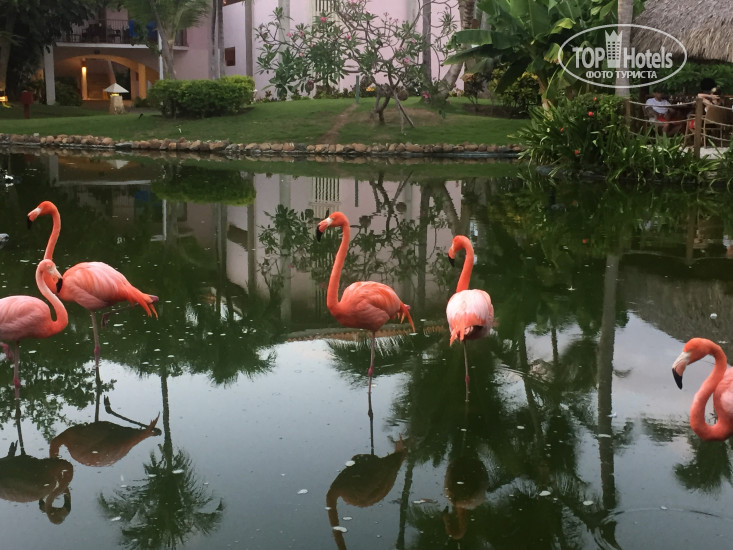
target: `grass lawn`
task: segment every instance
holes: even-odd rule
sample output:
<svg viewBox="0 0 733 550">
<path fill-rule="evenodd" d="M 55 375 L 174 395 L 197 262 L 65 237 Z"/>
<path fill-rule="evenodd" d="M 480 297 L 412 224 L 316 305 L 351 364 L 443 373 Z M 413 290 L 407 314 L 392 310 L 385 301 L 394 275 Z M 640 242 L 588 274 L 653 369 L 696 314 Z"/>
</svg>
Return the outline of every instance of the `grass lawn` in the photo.
<svg viewBox="0 0 733 550">
<path fill-rule="evenodd" d="M 410 98 L 404 104 L 415 125 L 414 129 L 405 124 L 404 135 L 401 130 L 400 115 L 392 104 L 386 111 L 386 125 L 380 125 L 369 116 L 375 100 L 363 97 L 358 105 L 351 99 L 307 100 L 255 104 L 246 112 L 238 115 L 203 119 L 166 119 L 153 110 L 136 111 L 123 115 L 110 115 L 101 111 L 82 107 L 31 105 L 31 119 L 24 119 L 22 106 L 17 105 L 9 109 L 0 109 L 0 132 L 6 133 L 52 135 L 65 134 L 110 137 L 116 140 L 141 140 L 153 138 L 179 138 L 208 140 L 229 139 L 232 143 L 293 142 L 310 144 L 321 143 L 378 143 L 409 142 L 421 144 L 434 143 L 464 143 L 507 144 L 515 141 L 510 136 L 525 124 L 525 120 L 517 119 L 495 118 L 472 114 L 463 107 L 470 103 L 464 98 L 452 98 L 445 117 L 424 105 L 416 98 Z"/>
</svg>

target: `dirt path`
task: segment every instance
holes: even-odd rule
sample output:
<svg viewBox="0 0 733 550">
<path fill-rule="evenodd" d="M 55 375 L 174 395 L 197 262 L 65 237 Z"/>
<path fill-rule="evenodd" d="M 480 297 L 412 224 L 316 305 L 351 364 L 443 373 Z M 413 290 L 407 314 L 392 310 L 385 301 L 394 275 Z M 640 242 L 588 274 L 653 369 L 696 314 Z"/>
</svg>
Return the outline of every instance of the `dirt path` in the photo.
<svg viewBox="0 0 733 550">
<path fill-rule="evenodd" d="M 333 124 L 330 129 L 316 140 L 316 143 L 330 144 L 335 143 L 340 130 L 347 122 L 352 114 L 356 109 L 358 105 L 354 103 L 336 116 Z"/>
</svg>

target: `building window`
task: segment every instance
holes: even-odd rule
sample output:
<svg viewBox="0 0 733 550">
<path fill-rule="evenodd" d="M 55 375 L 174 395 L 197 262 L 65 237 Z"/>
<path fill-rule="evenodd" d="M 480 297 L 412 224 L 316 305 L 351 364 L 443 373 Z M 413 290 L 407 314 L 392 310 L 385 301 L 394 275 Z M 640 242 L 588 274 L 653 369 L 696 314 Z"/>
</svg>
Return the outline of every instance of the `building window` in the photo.
<svg viewBox="0 0 733 550">
<path fill-rule="evenodd" d="M 226 66 L 233 66 L 236 64 L 235 55 L 235 47 L 224 48 L 224 57 Z"/>
<path fill-rule="evenodd" d="M 318 21 L 323 13 L 329 14 L 330 17 L 333 17 L 333 13 L 336 7 L 334 0 L 314 0 L 312 5 L 313 7 L 313 16 L 314 22 Z"/>
</svg>

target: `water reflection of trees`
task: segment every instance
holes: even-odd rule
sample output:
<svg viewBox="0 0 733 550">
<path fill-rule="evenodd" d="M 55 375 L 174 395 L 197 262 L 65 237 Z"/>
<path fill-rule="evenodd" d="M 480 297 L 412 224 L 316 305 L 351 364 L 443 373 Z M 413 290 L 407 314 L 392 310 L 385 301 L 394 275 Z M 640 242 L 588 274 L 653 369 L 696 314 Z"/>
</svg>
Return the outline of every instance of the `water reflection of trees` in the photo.
<svg viewBox="0 0 733 550">
<path fill-rule="evenodd" d="M 408 419 L 413 450 L 408 458 L 408 470 L 416 463 L 449 463 L 457 448 L 456 426 L 465 426 L 477 438 L 478 457 L 491 473 L 486 503 L 477 508 L 461 547 L 479 547 L 488 542 L 494 547 L 584 547 L 592 533 L 615 545 L 615 522 L 606 520 L 617 504 L 614 456 L 630 444 L 635 436 L 631 420 L 619 426 L 613 421 L 612 386 L 613 377 L 626 375 L 613 367 L 614 331 L 625 323 L 629 315 L 616 290 L 623 254 L 641 245 L 653 248 L 676 239 L 681 250 L 690 221 L 688 206 L 691 202 L 710 217 L 724 214 L 702 194 L 682 192 L 636 194 L 612 185 L 605 188 L 526 182 L 522 185 L 498 185 L 500 192 L 490 196 L 485 212 L 474 212 L 478 229 L 485 234 L 476 247 L 479 260 L 475 270 L 496 304 L 500 345 L 494 338 L 483 344 L 483 364 L 473 369 L 472 382 L 478 377 L 470 405 L 487 408 L 479 414 L 461 420 L 455 406 L 460 400 L 460 362 L 453 361 L 453 373 L 449 376 L 451 362 L 438 347 L 430 363 L 414 369 L 394 417 Z M 693 462 L 676 466 L 675 473 L 683 486 L 710 491 L 731 480 L 728 448 L 705 449 L 696 441 Z M 578 460 L 583 432 L 597 438 L 600 463 L 600 494 L 594 493 L 592 481 L 578 478 Z M 439 509 L 421 505 L 410 507 L 410 518 L 420 532 L 415 548 L 439 539 Z M 527 337 L 548 336 L 552 357 L 529 360 Z M 558 332 L 580 330 L 580 335 L 559 348 Z M 711 465 L 706 474 L 700 475 L 703 465 Z M 531 522 L 534 530 L 522 529 Z"/>
</svg>

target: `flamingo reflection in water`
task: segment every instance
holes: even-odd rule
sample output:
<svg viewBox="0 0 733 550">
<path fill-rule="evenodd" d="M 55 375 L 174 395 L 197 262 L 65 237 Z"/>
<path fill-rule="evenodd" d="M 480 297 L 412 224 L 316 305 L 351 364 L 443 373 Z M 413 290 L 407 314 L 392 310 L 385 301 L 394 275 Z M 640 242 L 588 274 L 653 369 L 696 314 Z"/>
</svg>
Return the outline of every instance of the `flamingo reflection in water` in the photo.
<svg viewBox="0 0 733 550">
<path fill-rule="evenodd" d="M 21 503 L 38 501 L 40 509 L 53 524 L 61 524 L 71 511 L 71 497 L 69 485 L 73 477 L 73 467 L 71 463 L 58 457 L 40 458 L 27 455 L 24 448 L 20 419 L 20 400 L 16 398 L 16 424 L 18 435 L 18 442 L 11 443 L 8 455 L 0 459 L 0 499 Z M 55 499 L 63 494 L 63 504 L 59 507 L 54 506 Z M 19 446 L 21 455 L 16 455 Z"/>
<path fill-rule="evenodd" d="M 101 382 L 98 378 L 97 383 L 95 418 L 94 422 L 71 426 L 63 432 L 52 439 L 50 446 L 50 456 L 55 457 L 59 455 L 61 446 L 66 446 L 72 458 L 81 464 L 94 467 L 108 466 L 117 462 L 129 453 L 132 448 L 149 437 L 161 435 L 161 430 L 156 425 L 160 415 L 155 418 L 147 425 L 126 417 L 112 410 L 109 398 L 105 395 L 104 400 L 105 411 L 109 414 L 138 426 L 138 428 L 116 424 L 112 422 L 99 420 L 99 400 L 101 393 Z"/>
<path fill-rule="evenodd" d="M 457 340 L 463 343 L 464 351 L 466 394 L 466 398 L 468 402 L 469 390 L 469 379 L 467 351 L 465 341 L 482 338 L 488 335 L 493 323 L 494 311 L 489 294 L 481 289 L 468 289 L 475 258 L 473 248 L 469 239 L 462 235 L 456 235 L 453 240 L 448 252 L 449 261 L 454 264 L 455 256 L 458 251 L 465 250 L 465 259 L 455 293 L 450 299 L 446 308 L 446 314 L 450 330 L 450 344 Z"/>
<path fill-rule="evenodd" d="M 153 304 L 158 301 L 158 297 L 144 293 L 132 285 L 123 274 L 103 262 L 82 262 L 71 267 L 64 274 L 62 282 L 55 291 L 62 300 L 75 302 L 89 311 L 91 318 L 95 345 L 94 350 L 95 362 L 98 367 L 100 350 L 99 337 L 95 312 L 125 301 L 133 305 L 139 304 L 148 315 L 158 317 Z M 51 201 L 43 201 L 35 209 L 28 213 L 28 226 L 40 215 L 50 215 L 52 219 L 52 230 L 44 254 L 44 259 L 51 259 L 60 233 L 61 224 L 60 215 L 56 206 Z M 110 311 L 103 313 L 102 324 L 104 328 Z M 56 280 L 47 280 L 48 284 L 56 283 Z"/>
<path fill-rule="evenodd" d="M 469 513 L 483 503 L 486 498 L 486 492 L 489 487 L 489 479 L 487 470 L 482 461 L 476 456 L 462 455 L 450 461 L 446 473 L 444 483 L 444 492 L 454 509 L 451 513 L 447 506 L 442 514 L 446 532 L 452 539 L 459 540 L 463 538 L 468 527 Z"/>
<path fill-rule="evenodd" d="M 326 496 L 326 502 L 329 520 L 337 546 L 341 550 L 346 548 L 344 536 L 345 529 L 340 527 L 337 506 L 338 499 L 342 498 L 347 504 L 363 508 L 371 506 L 379 502 L 386 497 L 394 485 L 398 473 L 407 454 L 407 446 L 401 437 L 394 444 L 394 452 L 382 457 L 376 456 L 374 452 L 373 425 L 373 418 L 370 416 L 371 454 L 359 454 L 354 456 L 345 469 L 340 472 L 331 484 Z"/>
<path fill-rule="evenodd" d="M 35 297 L 24 295 L 13 295 L 0 299 L 0 340 L 6 341 L 0 343 L 7 358 L 13 363 L 14 374 L 15 398 L 19 398 L 20 379 L 19 374 L 20 350 L 19 345 L 20 341 L 29 338 L 45 338 L 61 332 L 68 325 L 68 316 L 65 308 L 62 303 L 47 286 L 46 279 L 55 278 L 61 284 L 60 274 L 51 260 L 45 259 L 38 264 L 35 275 L 36 283 L 41 293 L 52 305 L 56 316 L 53 320 L 49 306 L 46 302 Z"/>
<path fill-rule="evenodd" d="M 316 238 L 320 241 L 322 234 L 330 227 L 342 227 L 342 239 L 335 258 L 328 285 L 326 303 L 329 310 L 339 323 L 347 327 L 365 329 L 371 332 L 371 357 L 368 372 L 370 394 L 373 371 L 376 333 L 389 319 L 400 317 L 401 322 L 406 317 L 414 333 L 415 328 L 409 312 L 409 307 L 401 301 L 394 290 L 387 285 L 372 281 L 357 281 L 348 286 L 344 291 L 340 301 L 338 297 L 340 278 L 349 245 L 350 233 L 349 221 L 343 213 L 335 212 L 318 223 L 316 230 Z"/>
</svg>

